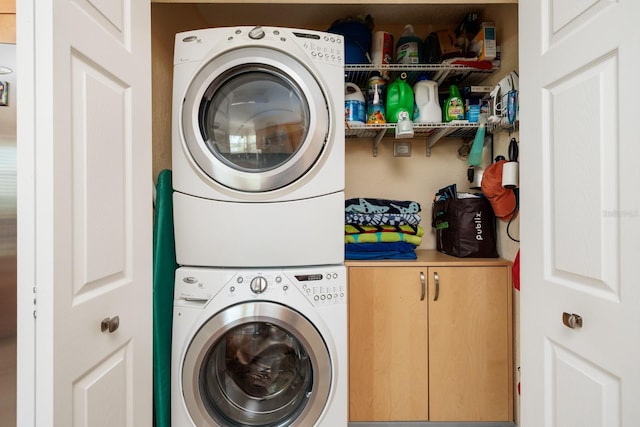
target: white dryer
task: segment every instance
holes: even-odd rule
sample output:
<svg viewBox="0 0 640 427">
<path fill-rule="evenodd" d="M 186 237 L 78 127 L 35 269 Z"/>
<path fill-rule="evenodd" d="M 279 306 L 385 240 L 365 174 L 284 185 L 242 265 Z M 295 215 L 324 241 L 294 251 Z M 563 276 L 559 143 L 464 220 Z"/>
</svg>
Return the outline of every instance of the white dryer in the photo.
<svg viewBox="0 0 640 427">
<path fill-rule="evenodd" d="M 339 264 L 343 262 L 344 211 L 344 48 L 342 36 L 323 32 L 286 28 L 264 27 L 224 27 L 177 33 L 175 43 L 172 130 L 172 160 L 174 195 L 174 214 L 177 260 L 180 265 L 236 267 Z"/>
<path fill-rule="evenodd" d="M 347 427 L 347 340 L 346 273 L 344 266 L 306 268 L 268 269 L 216 269 L 181 267 L 176 273 L 173 327 L 171 407 L 173 427 L 234 427 L 238 426 L 273 427 Z"/>
</svg>

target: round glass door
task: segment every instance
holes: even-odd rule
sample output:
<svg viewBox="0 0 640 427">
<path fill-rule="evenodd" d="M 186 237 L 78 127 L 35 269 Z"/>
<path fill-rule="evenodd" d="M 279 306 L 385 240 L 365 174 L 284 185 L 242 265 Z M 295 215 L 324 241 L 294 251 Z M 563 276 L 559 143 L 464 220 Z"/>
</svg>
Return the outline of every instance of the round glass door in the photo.
<svg viewBox="0 0 640 427">
<path fill-rule="evenodd" d="M 313 425 L 322 411 L 327 401 L 331 382 L 331 366 L 328 351 L 318 331 L 305 317 L 287 307 L 278 304 L 265 302 L 251 302 L 230 307 L 209 319 L 196 334 L 186 353 L 182 371 L 185 402 L 191 416 L 197 426 L 234 426 L 283 427 L 298 423 Z"/>
<path fill-rule="evenodd" d="M 187 90 L 182 112 L 182 129 L 187 148 L 198 165 L 214 180 L 231 189 L 249 192 L 262 192 L 280 188 L 298 180 L 317 160 L 323 151 L 329 129 L 329 115 L 326 99 L 316 79 L 307 68 L 280 51 L 261 48 L 245 48 L 220 55 L 209 62 L 199 71 Z"/>
</svg>

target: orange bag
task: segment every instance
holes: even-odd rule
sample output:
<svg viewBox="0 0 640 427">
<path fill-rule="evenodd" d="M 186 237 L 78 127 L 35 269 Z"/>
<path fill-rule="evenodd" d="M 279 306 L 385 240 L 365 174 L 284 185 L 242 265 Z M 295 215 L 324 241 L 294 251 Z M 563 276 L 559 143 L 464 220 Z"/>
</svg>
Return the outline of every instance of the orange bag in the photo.
<svg viewBox="0 0 640 427">
<path fill-rule="evenodd" d="M 498 160 L 486 168 L 482 177 L 481 185 L 482 191 L 489 201 L 497 218 L 507 221 L 515 215 L 517 210 L 517 202 L 515 192 L 502 186 L 502 172 L 503 166 L 506 160 Z"/>
</svg>

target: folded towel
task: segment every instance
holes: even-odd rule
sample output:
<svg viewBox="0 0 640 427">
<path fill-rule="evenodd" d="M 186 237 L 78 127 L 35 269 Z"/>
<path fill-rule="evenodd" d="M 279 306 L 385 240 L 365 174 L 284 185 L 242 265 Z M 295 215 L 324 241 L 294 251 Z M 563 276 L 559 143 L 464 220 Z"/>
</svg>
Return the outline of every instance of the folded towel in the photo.
<svg viewBox="0 0 640 427">
<path fill-rule="evenodd" d="M 418 259 L 415 250 L 415 246 L 406 242 L 390 242 L 386 243 L 373 243 L 345 244 L 345 259 L 358 260 L 393 259 L 400 259 L 409 260 Z"/>
<path fill-rule="evenodd" d="M 347 213 L 345 216 L 345 223 L 355 225 L 403 225 L 407 224 L 412 225 L 416 225 L 420 223 L 421 219 L 420 215 L 416 214 L 391 214 L 393 213 L 375 214 Z"/>
<path fill-rule="evenodd" d="M 373 233 L 378 232 L 399 232 L 413 235 L 422 236 L 424 235 L 424 229 L 418 225 L 359 225 L 345 224 L 345 234 Z"/>
<path fill-rule="evenodd" d="M 353 252 L 345 251 L 345 259 L 350 260 L 369 260 L 392 259 L 413 260 L 417 259 L 417 255 L 415 251 L 409 252 L 379 251 L 381 252 Z"/>
<path fill-rule="evenodd" d="M 345 244 L 345 250 L 352 252 L 371 252 L 382 251 L 405 252 L 411 252 L 415 250 L 415 245 L 405 242 L 380 242 L 376 243 L 349 243 Z"/>
<path fill-rule="evenodd" d="M 415 214 L 421 211 L 421 207 L 419 203 L 414 201 L 403 201 L 383 199 L 363 198 L 354 198 L 345 200 L 345 212 L 350 213 L 379 213 Z"/>
<path fill-rule="evenodd" d="M 417 246 L 421 244 L 421 237 L 404 233 L 392 232 L 378 232 L 374 233 L 364 233 L 345 235 L 345 243 L 364 243 L 387 242 L 398 242 L 402 241 L 413 244 Z"/>
</svg>

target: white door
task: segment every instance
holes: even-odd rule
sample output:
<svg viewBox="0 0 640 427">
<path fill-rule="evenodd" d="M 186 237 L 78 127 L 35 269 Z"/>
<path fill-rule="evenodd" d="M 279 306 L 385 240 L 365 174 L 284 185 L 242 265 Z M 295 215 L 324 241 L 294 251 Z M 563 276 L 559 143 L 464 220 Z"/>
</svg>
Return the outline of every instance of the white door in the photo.
<svg viewBox="0 0 640 427">
<path fill-rule="evenodd" d="M 522 427 L 632 427 L 640 425 L 640 192 L 637 187 L 640 181 L 637 102 L 640 97 L 638 74 L 640 59 L 639 2 L 635 0 L 519 0 L 521 132 L 521 266 L 522 270 L 521 311 Z M 571 314 L 581 315 L 582 326 L 571 323 Z"/>
<path fill-rule="evenodd" d="M 17 45 L 20 97 L 18 104 L 18 289 L 19 297 L 18 356 L 18 426 L 120 426 L 143 427 L 152 425 L 152 351 L 151 280 L 152 240 L 150 81 L 150 3 L 143 0 L 126 1 L 18 0 L 17 5 Z"/>
</svg>

